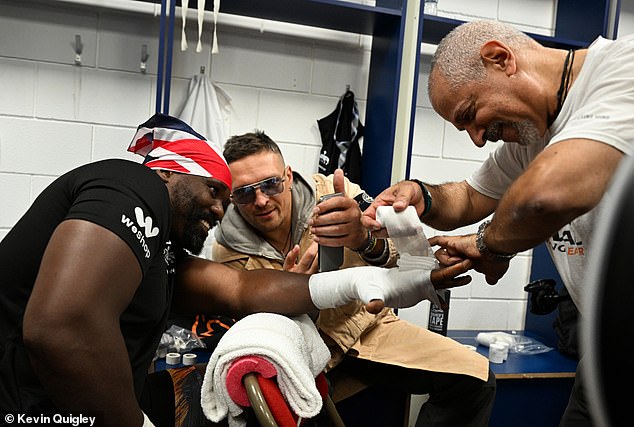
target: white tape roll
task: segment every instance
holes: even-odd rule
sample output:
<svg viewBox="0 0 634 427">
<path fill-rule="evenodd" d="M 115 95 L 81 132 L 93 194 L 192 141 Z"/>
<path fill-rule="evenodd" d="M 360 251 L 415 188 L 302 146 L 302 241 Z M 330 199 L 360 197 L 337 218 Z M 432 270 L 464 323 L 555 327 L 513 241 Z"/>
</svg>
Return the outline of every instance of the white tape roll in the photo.
<svg viewBox="0 0 634 427">
<path fill-rule="evenodd" d="M 477 334 L 476 339 L 479 345 L 488 346 L 495 342 L 495 343 L 506 342 L 509 346 L 514 344 L 516 338 L 512 335 L 501 331 L 499 332 L 481 332 Z"/>
<path fill-rule="evenodd" d="M 504 359 L 504 347 L 502 344 L 498 343 L 491 343 L 489 346 L 489 361 L 492 363 L 497 363 L 495 364 L 503 363 Z"/>
<path fill-rule="evenodd" d="M 403 211 L 399 212 L 395 212 L 392 206 L 379 206 L 376 212 L 376 219 L 386 229 L 391 240 L 396 250 L 399 254 L 398 267 L 403 270 L 422 270 L 429 271 L 437 268 L 438 264 L 430 245 L 424 233 L 422 224 L 413 206 L 409 206 Z M 440 302 L 437 296 L 438 292 L 434 295 L 430 295 L 429 300 L 434 304 L 440 307 Z"/>
<path fill-rule="evenodd" d="M 166 364 L 171 365 L 178 365 L 181 361 L 181 355 L 178 353 L 168 353 L 166 356 Z"/>
<path fill-rule="evenodd" d="M 192 353 L 187 353 L 183 355 L 183 365 L 190 366 L 195 364 L 196 363 L 197 355 Z"/>
<path fill-rule="evenodd" d="M 376 219 L 387 231 L 399 254 L 409 254 L 413 256 L 433 257 L 433 253 L 423 230 L 423 226 L 413 206 L 409 206 L 403 211 L 396 213 L 392 206 L 379 206 L 376 212 Z"/>
<path fill-rule="evenodd" d="M 508 356 L 510 345 L 508 342 L 501 341 L 503 342 L 499 342 L 495 343 L 498 344 L 502 346 L 503 350 L 503 359 L 505 362 L 508 358 Z"/>
</svg>

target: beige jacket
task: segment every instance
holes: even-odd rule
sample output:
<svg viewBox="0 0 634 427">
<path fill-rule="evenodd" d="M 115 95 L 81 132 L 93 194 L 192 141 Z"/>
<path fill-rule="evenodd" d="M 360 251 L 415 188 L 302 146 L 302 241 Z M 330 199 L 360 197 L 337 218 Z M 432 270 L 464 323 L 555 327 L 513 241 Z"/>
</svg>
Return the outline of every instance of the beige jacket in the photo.
<svg viewBox="0 0 634 427">
<path fill-rule="evenodd" d="M 317 325 L 331 351 L 332 357 L 328 365 L 327 371 L 336 366 L 346 354 L 373 361 L 429 371 L 464 374 L 486 381 L 488 377 L 488 360 L 479 354 L 448 338 L 398 318 L 391 309 L 387 308 L 377 315 L 368 313 L 361 302 L 354 302 L 338 308 L 321 310 L 317 321 Z M 251 270 L 259 268 L 282 269 L 284 259 L 283 254 L 269 252 L 273 249 L 241 218 L 237 210 L 229 209 L 216 233 L 216 241 L 212 249 L 212 259 L 239 269 Z M 294 178 L 293 210 L 299 213 L 298 218 L 293 224 L 293 243 L 299 243 L 302 254 L 312 241 L 306 221 L 310 216 L 316 200 L 322 195 L 333 193 L 332 176 L 314 175 L 312 187 L 295 171 Z M 345 249 L 343 268 L 368 264 L 353 251 Z M 354 196 L 362 192 L 359 186 L 346 180 L 346 194 Z M 397 255 L 390 241 L 390 256 L 385 266 L 395 266 Z M 236 243 L 230 239 L 236 232 L 242 234 Z M 254 249 L 248 250 L 247 242 L 253 242 Z M 229 246 L 239 246 L 241 251 L 234 250 Z"/>
</svg>

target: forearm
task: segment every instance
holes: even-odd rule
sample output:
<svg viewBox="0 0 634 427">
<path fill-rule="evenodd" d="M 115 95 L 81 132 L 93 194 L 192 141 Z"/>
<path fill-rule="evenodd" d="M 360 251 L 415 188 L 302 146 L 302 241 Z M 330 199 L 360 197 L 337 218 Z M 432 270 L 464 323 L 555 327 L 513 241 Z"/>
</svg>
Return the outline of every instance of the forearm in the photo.
<svg viewBox="0 0 634 427">
<path fill-rule="evenodd" d="M 431 209 L 422 217 L 422 221 L 426 224 L 438 230 L 450 231 L 463 226 L 472 224 L 488 216 L 495 208 L 497 201 L 482 194 L 476 191 L 464 181 L 460 182 L 448 183 L 437 185 L 423 183 L 431 195 L 432 203 Z M 419 215 L 424 210 L 417 208 Z"/>
<path fill-rule="evenodd" d="M 567 208 L 561 205 L 558 207 L 551 203 L 534 199 L 534 203 L 525 201 L 525 196 L 520 195 L 513 191 L 509 191 L 501 201 L 485 233 L 485 243 L 489 250 L 496 253 L 516 253 L 530 249 L 545 241 L 561 228 L 585 212 L 572 207 Z"/>
<path fill-rule="evenodd" d="M 547 147 L 530 165 L 527 169 L 509 188 L 500 202 L 493 220 L 486 235 L 486 242 L 492 250 L 503 252 L 515 252 L 532 248 L 537 244 L 546 240 L 565 225 L 597 206 L 600 202 L 612 179 L 613 174 L 623 156 L 622 152 L 606 144 L 586 139 L 570 139 Z M 565 167 L 561 165 L 574 165 L 574 167 Z"/>
<path fill-rule="evenodd" d="M 260 269 L 241 272 L 237 288 L 238 294 L 235 301 L 239 304 L 238 311 L 245 314 L 257 312 L 271 312 L 288 315 L 296 315 L 310 312 L 316 309 L 311 299 L 308 283 L 311 275 L 267 269 Z"/>
<path fill-rule="evenodd" d="M 236 270 L 221 264 L 198 258 L 189 257 L 178 264 L 177 271 L 177 281 L 175 290 L 174 309 L 185 314 L 205 312 L 240 316 L 263 311 L 289 315 L 296 315 L 314 310 L 308 288 L 308 275 L 265 269 L 246 271 Z"/>
</svg>

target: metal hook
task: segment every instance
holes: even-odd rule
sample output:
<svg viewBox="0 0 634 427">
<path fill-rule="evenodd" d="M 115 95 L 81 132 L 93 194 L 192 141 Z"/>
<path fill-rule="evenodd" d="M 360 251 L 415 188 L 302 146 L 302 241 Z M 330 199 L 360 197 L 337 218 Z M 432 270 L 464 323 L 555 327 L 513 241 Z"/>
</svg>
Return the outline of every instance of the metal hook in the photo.
<svg viewBox="0 0 634 427">
<path fill-rule="evenodd" d="M 140 69 L 141 73 L 145 74 L 146 72 L 146 63 L 149 57 L 149 55 L 147 52 L 147 45 L 143 43 L 142 48 L 141 56 Z"/>
<path fill-rule="evenodd" d="M 75 49 L 75 60 L 74 58 L 75 65 L 81 65 L 81 54 L 83 49 L 83 45 L 81 41 L 81 37 L 78 33 L 75 36 L 74 51 Z"/>
</svg>

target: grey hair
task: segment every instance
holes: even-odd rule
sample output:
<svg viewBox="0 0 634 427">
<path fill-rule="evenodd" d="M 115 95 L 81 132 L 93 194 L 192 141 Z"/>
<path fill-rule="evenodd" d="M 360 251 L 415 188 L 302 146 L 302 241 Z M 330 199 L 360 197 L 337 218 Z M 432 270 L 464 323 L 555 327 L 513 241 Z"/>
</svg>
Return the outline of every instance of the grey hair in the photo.
<svg viewBox="0 0 634 427">
<path fill-rule="evenodd" d="M 430 75 L 428 86 L 429 94 L 433 83 L 432 75 L 435 68 L 445 77 L 451 89 L 456 89 L 469 82 L 480 81 L 486 77 L 486 71 L 480 55 L 480 48 L 487 42 L 494 39 L 502 42 L 511 48 L 515 49 L 528 47 L 536 43 L 532 38 L 508 24 L 495 21 L 473 21 L 461 25 L 455 28 L 441 40 L 431 61 Z"/>
</svg>

